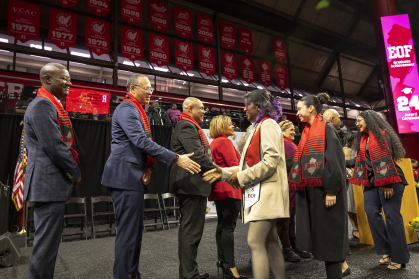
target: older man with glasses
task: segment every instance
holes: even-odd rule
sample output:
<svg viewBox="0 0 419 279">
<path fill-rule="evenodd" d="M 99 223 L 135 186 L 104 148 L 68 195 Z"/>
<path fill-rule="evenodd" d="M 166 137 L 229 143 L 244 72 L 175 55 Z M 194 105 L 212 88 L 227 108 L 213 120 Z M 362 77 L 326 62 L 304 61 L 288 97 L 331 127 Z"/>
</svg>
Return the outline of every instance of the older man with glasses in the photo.
<svg viewBox="0 0 419 279">
<path fill-rule="evenodd" d="M 153 90 L 149 80 L 146 76 L 139 74 L 134 74 L 127 80 L 127 88 L 128 92 L 124 100 L 116 109 L 112 118 L 112 130 L 111 153 L 106 163 L 102 178 L 102 185 L 109 187 L 110 194 L 115 204 L 116 213 L 118 222 L 118 231 L 115 242 L 115 259 L 113 271 L 113 275 L 115 279 L 136 278 L 141 278 L 138 268 L 141 247 L 144 211 L 144 186 L 150 182 L 151 173 L 156 159 L 169 166 L 173 163 L 193 174 L 200 172 L 200 166 L 189 158 L 192 154 L 179 155 L 153 142 L 150 127 L 147 116 L 142 106 L 149 103 Z"/>
</svg>

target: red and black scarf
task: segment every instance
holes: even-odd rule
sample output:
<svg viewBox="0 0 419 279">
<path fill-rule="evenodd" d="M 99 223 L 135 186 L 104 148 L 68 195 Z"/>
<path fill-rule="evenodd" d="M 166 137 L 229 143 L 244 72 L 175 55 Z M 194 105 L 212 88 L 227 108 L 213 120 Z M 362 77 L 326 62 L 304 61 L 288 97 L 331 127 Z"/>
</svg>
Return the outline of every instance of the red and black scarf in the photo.
<svg viewBox="0 0 419 279">
<path fill-rule="evenodd" d="M 57 111 L 58 117 L 58 121 L 59 129 L 61 133 L 61 137 L 62 139 L 70 149 L 73 155 L 73 159 L 78 163 L 79 163 L 78 155 L 75 142 L 74 133 L 72 128 L 72 124 L 69 117 L 67 113 L 64 109 L 61 103 L 57 100 L 55 96 L 53 95 L 47 90 L 42 86 L 37 92 L 37 97 L 43 97 L 50 101 L 55 107 Z"/>
<path fill-rule="evenodd" d="M 139 113 L 143 123 L 145 133 L 148 138 L 153 141 L 150 126 L 147 115 L 141 105 L 138 101 L 134 96 L 134 95 L 128 92 L 125 97 L 124 100 L 125 101 L 131 102 L 137 109 Z M 147 156 L 146 168 L 153 168 L 155 164 L 155 158 L 152 157 L 148 155 Z"/>
<path fill-rule="evenodd" d="M 369 138 L 368 148 L 375 178 L 374 185 L 377 187 L 400 182 L 402 181 L 398 174 L 393 159 L 389 150 L 387 142 L 384 136 L 385 143 L 383 148 L 371 132 Z M 349 181 L 350 183 L 361 186 L 369 186 L 370 184 L 367 173 L 365 157 L 365 149 L 368 138 L 367 134 L 364 133 L 361 139 L 358 153 L 355 165 L 353 177 Z M 383 134 L 385 135 L 385 131 L 383 130 Z"/>
<path fill-rule="evenodd" d="M 286 141 L 290 143 L 295 147 L 297 148 L 297 145 L 290 139 L 284 136 L 284 141 Z"/>
<path fill-rule="evenodd" d="M 204 151 L 207 156 L 211 159 L 212 159 L 212 152 L 208 141 L 206 136 L 204 132 L 198 124 L 190 115 L 188 112 L 183 112 L 181 116 L 180 115 L 180 120 L 185 120 L 190 122 L 194 124 L 198 129 L 199 134 Z"/>
<path fill-rule="evenodd" d="M 317 114 L 311 126 L 307 123 L 302 133 L 301 139 L 298 146 L 292 162 L 292 167 L 289 176 L 289 185 L 295 189 L 300 191 L 304 189 L 304 187 L 318 187 L 322 186 L 322 178 L 324 167 L 325 136 L 326 121 L 321 114 Z"/>
</svg>

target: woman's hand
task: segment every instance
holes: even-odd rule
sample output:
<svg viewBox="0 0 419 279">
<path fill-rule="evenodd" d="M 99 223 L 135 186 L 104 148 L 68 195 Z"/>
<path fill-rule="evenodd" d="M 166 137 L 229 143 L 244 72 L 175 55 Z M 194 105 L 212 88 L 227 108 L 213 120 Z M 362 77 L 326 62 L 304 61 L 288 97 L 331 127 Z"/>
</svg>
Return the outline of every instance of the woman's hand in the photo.
<svg viewBox="0 0 419 279">
<path fill-rule="evenodd" d="M 215 181 L 220 179 L 222 175 L 222 169 L 219 167 L 214 163 L 212 164 L 216 167 L 215 168 L 211 170 L 204 173 L 202 177 L 203 179 L 204 180 L 210 183 L 216 182 Z"/>
<path fill-rule="evenodd" d="M 382 188 L 381 190 L 382 194 L 384 191 L 384 196 L 386 199 L 390 199 L 394 194 L 393 188 L 389 188 L 381 187 Z"/>
<path fill-rule="evenodd" d="M 326 207 L 330 207 L 336 204 L 336 195 L 335 195 L 328 193 L 327 192 L 325 201 Z"/>
<path fill-rule="evenodd" d="M 240 188 L 240 186 L 237 175 L 237 172 L 233 173 L 231 177 L 227 181 L 232 187 L 236 189 Z"/>
</svg>

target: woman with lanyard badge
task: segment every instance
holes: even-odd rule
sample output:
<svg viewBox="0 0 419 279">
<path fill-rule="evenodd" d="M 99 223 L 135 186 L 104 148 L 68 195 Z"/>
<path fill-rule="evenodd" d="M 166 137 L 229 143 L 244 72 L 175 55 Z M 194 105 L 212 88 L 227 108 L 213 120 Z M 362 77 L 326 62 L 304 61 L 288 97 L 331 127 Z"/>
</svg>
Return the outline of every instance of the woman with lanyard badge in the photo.
<svg viewBox="0 0 419 279">
<path fill-rule="evenodd" d="M 244 198 L 242 204 L 242 221 L 246 223 L 250 222 L 247 241 L 252 253 L 253 275 L 255 279 L 264 279 L 269 278 L 269 270 L 271 269 L 275 279 L 285 278 L 285 267 L 282 253 L 279 245 L 276 229 L 276 218 L 289 218 L 289 206 L 288 187 L 284 151 L 284 143 L 282 133 L 276 121 L 282 114 L 281 104 L 267 90 L 254 90 L 244 96 L 247 116 L 249 121 L 254 122 L 255 130 L 249 137 L 245 145 L 239 166 L 227 168 L 219 168 L 206 172 L 202 178 L 211 183 L 219 179 L 225 180 L 234 187 L 244 189 Z"/>
</svg>

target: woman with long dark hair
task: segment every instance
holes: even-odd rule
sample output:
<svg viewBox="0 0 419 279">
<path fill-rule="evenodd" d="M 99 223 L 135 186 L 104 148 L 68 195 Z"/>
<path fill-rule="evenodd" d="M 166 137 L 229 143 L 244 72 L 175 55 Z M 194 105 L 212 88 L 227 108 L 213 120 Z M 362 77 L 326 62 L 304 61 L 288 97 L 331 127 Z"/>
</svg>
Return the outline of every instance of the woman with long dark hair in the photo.
<svg viewBox="0 0 419 279">
<path fill-rule="evenodd" d="M 409 263 L 410 255 L 407 245 L 403 220 L 400 210 L 405 185 L 408 185 L 402 170 L 397 164 L 405 155 L 405 150 L 396 133 L 391 127 L 379 114 L 372 110 L 367 110 L 360 113 L 357 118 L 356 124 L 360 132 L 357 136 L 354 144 L 354 148 L 358 153 L 356 158 L 346 162 L 346 167 L 354 167 L 354 176 L 348 181 L 356 185 L 364 186 L 364 206 L 378 256 L 383 254 L 380 264 L 389 264 L 387 268 L 393 270 L 403 268 Z M 385 215 L 386 224 L 383 219 L 383 211 Z"/>
<path fill-rule="evenodd" d="M 323 104 L 327 103 L 329 96 L 325 93 L 321 93 L 316 96 L 306 96 L 299 100 L 297 107 L 297 115 L 301 121 L 306 123 L 298 146 L 295 155 L 287 160 L 287 165 L 291 167 L 289 178 L 289 184 L 296 189 L 296 225 L 297 235 L 296 244 L 297 248 L 310 252 L 314 255 L 314 259 L 325 262 L 326 271 L 328 279 L 342 278 L 341 264 L 345 259 L 349 249 L 348 242 L 348 227 L 345 162 L 344 155 L 337 131 L 321 114 Z"/>
<path fill-rule="evenodd" d="M 282 114 L 281 104 L 267 90 L 254 90 L 244 96 L 247 116 L 248 120 L 254 123 L 255 129 L 245 144 L 239 166 L 227 168 L 218 168 L 204 173 L 203 179 L 212 183 L 218 179 L 226 180 L 232 187 L 241 188 L 243 193 L 241 213 L 243 223 L 250 222 L 247 241 L 252 253 L 252 263 L 254 279 L 268 279 L 270 269 L 276 279 L 285 278 L 285 266 L 282 252 L 278 243 L 278 237 L 276 229 L 276 219 L 289 217 L 289 205 L 288 188 L 284 150 L 284 142 L 282 133 L 276 121 Z"/>
</svg>

